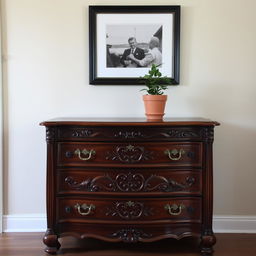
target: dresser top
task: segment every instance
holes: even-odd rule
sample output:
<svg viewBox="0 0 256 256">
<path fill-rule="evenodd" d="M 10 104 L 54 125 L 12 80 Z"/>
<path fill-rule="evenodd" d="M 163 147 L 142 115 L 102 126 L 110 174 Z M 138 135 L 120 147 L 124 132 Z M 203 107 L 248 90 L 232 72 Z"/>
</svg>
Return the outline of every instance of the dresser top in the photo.
<svg viewBox="0 0 256 256">
<path fill-rule="evenodd" d="M 47 126 L 55 126 L 68 125 L 72 126 L 76 125 L 97 126 L 97 125 L 110 126 L 118 126 L 116 125 L 123 126 L 170 126 L 168 125 L 175 126 L 214 126 L 221 125 L 217 122 L 209 119 L 203 118 L 166 118 L 162 121 L 147 121 L 146 118 L 84 118 L 80 117 L 78 118 L 66 117 L 61 118 L 57 118 L 42 122 L 40 125 Z"/>
</svg>

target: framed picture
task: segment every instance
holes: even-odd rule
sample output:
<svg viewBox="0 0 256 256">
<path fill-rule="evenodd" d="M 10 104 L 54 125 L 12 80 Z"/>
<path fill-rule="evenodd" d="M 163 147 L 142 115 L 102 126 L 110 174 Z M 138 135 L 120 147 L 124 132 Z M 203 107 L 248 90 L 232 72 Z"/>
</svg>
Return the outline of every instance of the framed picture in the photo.
<svg viewBox="0 0 256 256">
<path fill-rule="evenodd" d="M 153 64 L 157 64 L 162 74 L 172 79 L 173 84 L 179 84 L 180 48 L 180 6 L 89 6 L 89 74 L 90 84 L 99 85 L 135 85 L 142 84 L 141 77 L 145 75 Z"/>
</svg>

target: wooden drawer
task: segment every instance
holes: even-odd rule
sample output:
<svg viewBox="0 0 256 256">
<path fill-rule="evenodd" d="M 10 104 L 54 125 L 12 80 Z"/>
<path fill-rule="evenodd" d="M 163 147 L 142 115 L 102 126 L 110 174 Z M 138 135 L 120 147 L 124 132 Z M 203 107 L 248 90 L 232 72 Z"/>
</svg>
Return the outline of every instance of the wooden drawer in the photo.
<svg viewBox="0 0 256 256">
<path fill-rule="evenodd" d="M 130 127 L 116 126 L 112 127 L 82 126 L 62 126 L 64 127 L 59 127 L 56 133 L 59 140 L 74 141 L 138 141 L 159 141 L 188 140 L 196 140 L 204 138 L 204 128 L 198 127 L 159 127 L 152 127 L 134 126 Z"/>
<path fill-rule="evenodd" d="M 196 142 L 192 142 L 188 143 L 184 142 L 180 143 L 169 142 L 165 143 L 132 143 L 128 144 L 122 143 L 102 143 L 96 142 L 92 143 L 66 142 L 58 143 L 58 156 L 57 161 L 59 166 L 105 166 L 109 165 L 122 166 L 124 165 L 135 166 L 139 164 L 141 167 L 149 165 L 151 166 L 155 165 L 162 166 L 202 166 L 202 143 Z"/>
<path fill-rule="evenodd" d="M 184 222 L 201 222 L 201 198 L 197 197 L 193 198 L 141 198 L 131 198 L 127 199 L 123 198 L 108 198 L 86 197 L 79 197 L 75 198 L 57 198 L 58 206 L 58 211 L 57 212 L 58 218 L 61 222 L 66 220 L 92 223 L 96 222 L 99 223 L 109 221 L 115 222 L 122 221 L 122 223 L 133 221 L 137 221 L 141 222 L 145 221 Z"/>
<path fill-rule="evenodd" d="M 201 195 L 202 191 L 202 175 L 201 170 L 158 169 L 147 169 L 143 168 L 135 170 L 133 169 L 111 169 L 97 168 L 96 170 L 92 168 L 82 169 L 83 170 L 71 169 L 58 169 L 57 188 L 58 194 L 88 194 L 89 191 L 90 194 L 111 193 L 109 194 L 124 193 L 133 195 L 136 193 L 142 193 L 149 196 L 153 194 L 155 195 L 178 194 L 188 194 Z"/>
</svg>

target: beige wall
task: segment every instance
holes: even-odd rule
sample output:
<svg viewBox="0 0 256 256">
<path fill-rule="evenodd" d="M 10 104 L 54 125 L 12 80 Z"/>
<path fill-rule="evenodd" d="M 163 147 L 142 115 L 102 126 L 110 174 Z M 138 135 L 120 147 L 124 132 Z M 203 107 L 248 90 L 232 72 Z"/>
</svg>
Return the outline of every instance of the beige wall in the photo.
<svg viewBox="0 0 256 256">
<path fill-rule="evenodd" d="M 132 86 L 90 86 L 88 80 L 88 4 L 130 4 L 153 5 L 157 1 L 127 1 L 45 0 L 5 0 L 7 35 L 7 73 L 8 83 L 5 87 L 5 119 L 6 123 L 5 134 L 5 167 L 4 174 L 5 214 L 39 214 L 45 212 L 45 161 L 46 157 L 45 130 L 38 125 L 40 121 L 59 116 L 129 116 L 140 117 L 144 115 L 140 87 Z M 168 1 L 160 0 L 156 4 L 167 5 L 176 4 L 182 6 L 181 21 L 181 85 L 168 89 L 169 99 L 165 116 L 202 116 L 221 122 L 221 126 L 216 128 L 214 152 L 214 213 L 222 215 L 256 215 L 256 188 L 255 184 L 256 176 L 255 160 L 256 156 L 256 85 L 255 81 L 256 65 L 256 35 L 255 31 L 256 17 L 256 0 L 192 0 Z"/>
</svg>

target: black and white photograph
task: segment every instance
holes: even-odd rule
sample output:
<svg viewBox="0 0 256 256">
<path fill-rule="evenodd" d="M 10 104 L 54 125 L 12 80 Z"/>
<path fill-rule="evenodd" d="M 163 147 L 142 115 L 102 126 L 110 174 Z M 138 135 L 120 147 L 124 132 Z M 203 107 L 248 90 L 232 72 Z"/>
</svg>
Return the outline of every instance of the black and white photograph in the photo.
<svg viewBox="0 0 256 256">
<path fill-rule="evenodd" d="M 158 65 L 156 66 L 161 67 L 162 61 L 162 25 L 157 24 L 135 25 L 107 25 L 106 28 L 106 64 L 107 68 L 134 68 L 149 67 L 153 64 Z"/>
<path fill-rule="evenodd" d="M 179 84 L 179 58 L 180 36 L 180 10 L 178 6 L 90 6 L 89 11 L 89 34 L 90 84 L 99 85 L 132 85 L 141 84 L 141 79 L 149 70 L 154 63 L 157 66 L 163 75 L 172 79 L 174 84 Z"/>
</svg>

